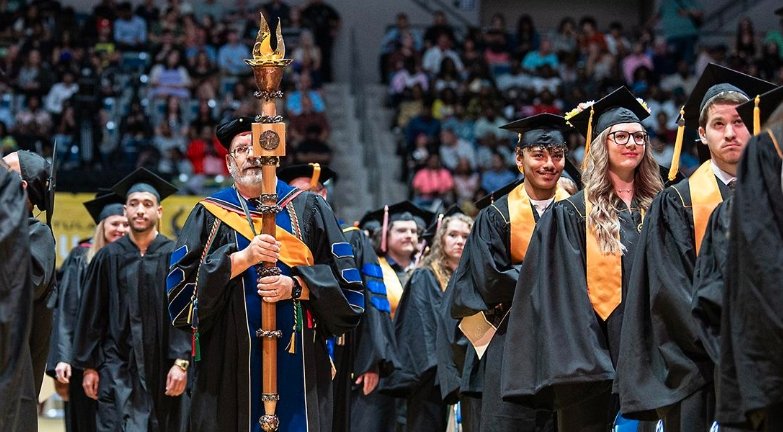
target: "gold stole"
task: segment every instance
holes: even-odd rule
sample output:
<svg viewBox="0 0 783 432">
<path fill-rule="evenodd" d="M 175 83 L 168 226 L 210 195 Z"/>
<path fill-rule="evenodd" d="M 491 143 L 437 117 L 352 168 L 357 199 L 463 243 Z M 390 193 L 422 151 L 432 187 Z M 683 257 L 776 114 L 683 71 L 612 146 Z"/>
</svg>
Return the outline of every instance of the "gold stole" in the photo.
<svg viewBox="0 0 783 432">
<path fill-rule="evenodd" d="M 385 257 L 379 257 L 379 262 L 383 275 L 384 284 L 386 288 L 386 292 L 387 298 L 390 304 L 390 314 L 393 319 L 394 316 L 403 292 L 403 288 L 399 279 L 395 271 L 389 264 Z"/>
<path fill-rule="evenodd" d="M 706 161 L 693 173 L 689 179 L 689 185 L 694 226 L 695 244 L 695 250 L 696 256 L 698 256 L 703 238 L 705 234 L 709 218 L 715 208 L 719 204 L 723 201 L 717 181 L 717 179 L 712 169 L 710 161 Z"/>
<path fill-rule="evenodd" d="M 280 261 L 290 267 L 299 266 L 310 266 L 316 264 L 313 255 L 307 245 L 298 238 L 281 227 L 276 226 L 275 239 L 281 243 L 279 257 Z M 246 238 L 251 240 L 254 236 L 246 218 L 238 213 L 231 211 L 209 201 L 201 201 L 200 203 L 212 214 L 217 218 Z M 257 233 L 261 231 L 261 226 L 262 222 L 260 218 L 252 218 Z"/>
<path fill-rule="evenodd" d="M 535 228 L 536 223 L 529 197 L 524 187 L 524 183 L 521 183 L 508 194 L 508 202 L 511 228 L 510 231 L 510 242 L 512 262 L 518 263 L 523 261 L 533 232 Z M 566 191 L 557 186 L 554 199 L 556 201 L 560 201 L 570 196 Z"/>
<path fill-rule="evenodd" d="M 592 205 L 585 194 L 586 253 L 586 278 L 588 295 L 593 308 L 604 321 L 608 318 L 621 302 L 622 298 L 622 257 L 621 253 L 611 254 L 604 254 L 596 237 L 590 227 L 589 216 Z"/>
</svg>

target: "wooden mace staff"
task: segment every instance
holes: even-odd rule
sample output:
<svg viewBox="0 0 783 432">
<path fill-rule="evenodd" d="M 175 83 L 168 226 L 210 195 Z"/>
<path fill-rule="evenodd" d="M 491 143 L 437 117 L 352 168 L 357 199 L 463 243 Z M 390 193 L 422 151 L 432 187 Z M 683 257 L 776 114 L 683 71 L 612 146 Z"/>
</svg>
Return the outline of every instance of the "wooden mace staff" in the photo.
<svg viewBox="0 0 783 432">
<path fill-rule="evenodd" d="M 261 114 L 257 115 L 252 126 L 252 144 L 254 154 L 260 157 L 262 168 L 262 193 L 260 197 L 261 205 L 259 210 L 262 215 L 262 233 L 275 237 L 276 225 L 276 215 L 281 209 L 277 204 L 276 186 L 277 182 L 276 171 L 281 156 L 285 156 L 285 127 L 282 116 L 277 115 L 276 100 L 283 96 L 280 86 L 285 68 L 293 61 L 285 58 L 285 48 L 279 21 L 276 30 L 277 47 L 273 51 L 271 45 L 271 32 L 263 14 L 260 14 L 260 27 L 253 49 L 253 58 L 244 61 L 252 68 L 258 90 L 253 94 L 260 102 Z M 264 415 L 258 420 L 263 431 L 278 431 L 279 420 L 275 414 L 276 407 L 279 397 L 277 390 L 277 343 L 282 334 L 276 327 L 276 303 L 262 302 L 261 312 L 262 324 L 256 335 L 262 339 L 262 399 L 264 407 Z M 264 262 L 258 270 L 259 277 L 281 275 L 276 263 Z"/>
</svg>

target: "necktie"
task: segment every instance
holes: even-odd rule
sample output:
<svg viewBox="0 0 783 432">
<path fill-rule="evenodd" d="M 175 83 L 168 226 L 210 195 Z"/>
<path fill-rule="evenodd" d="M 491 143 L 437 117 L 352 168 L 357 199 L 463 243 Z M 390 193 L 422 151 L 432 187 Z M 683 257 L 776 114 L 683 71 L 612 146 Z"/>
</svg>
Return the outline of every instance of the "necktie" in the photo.
<svg viewBox="0 0 783 432">
<path fill-rule="evenodd" d="M 727 185 L 732 192 L 732 194 L 735 190 L 736 184 L 736 179 L 733 179 L 729 181 Z"/>
</svg>

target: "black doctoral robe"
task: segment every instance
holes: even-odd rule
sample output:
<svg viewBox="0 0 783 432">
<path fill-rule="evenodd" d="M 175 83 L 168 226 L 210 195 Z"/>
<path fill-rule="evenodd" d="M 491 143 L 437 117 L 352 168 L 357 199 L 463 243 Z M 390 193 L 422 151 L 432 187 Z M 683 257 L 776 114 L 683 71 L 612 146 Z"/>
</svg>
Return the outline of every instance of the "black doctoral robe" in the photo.
<svg viewBox="0 0 783 432">
<path fill-rule="evenodd" d="M 781 405 L 783 398 L 783 298 L 781 292 L 783 277 L 783 201 L 781 156 L 783 143 L 783 126 L 771 128 L 778 145 L 778 150 L 766 130 L 749 141 L 738 167 L 738 179 L 731 210 L 728 264 L 726 275 L 720 341 L 719 391 L 717 397 L 717 417 L 721 425 L 746 425 L 749 420 L 765 420 L 767 431 L 782 430 Z"/>
<path fill-rule="evenodd" d="M 446 430 L 448 415 L 448 405 L 442 400 L 437 377 L 437 324 L 443 291 L 432 269 L 426 266 L 415 269 L 408 279 L 394 317 L 395 334 L 400 360 L 400 368 L 394 371 L 385 384 L 384 391 L 395 396 L 407 398 L 406 417 L 406 432 L 433 432 Z"/>
<path fill-rule="evenodd" d="M 82 281 L 87 269 L 87 254 L 90 246 L 90 242 L 84 242 L 73 248 L 61 266 L 62 276 L 58 284 L 57 295 L 57 301 L 54 311 L 52 331 L 46 374 L 56 379 L 55 367 L 61 362 L 71 364 L 74 336 L 82 294 Z M 94 400 L 86 396 L 82 386 L 83 370 L 72 367 L 72 374 L 68 384 L 69 401 L 65 403 L 65 424 L 67 432 L 91 432 L 95 430 L 95 422 L 97 406 Z"/>
<path fill-rule="evenodd" d="M 519 276 L 508 321 L 507 339 L 515 342 L 505 345 L 501 378 L 501 389 L 504 399 L 521 402 L 535 406 L 558 410 L 558 421 L 563 430 L 574 430 L 586 422 L 602 431 L 609 428 L 617 411 L 609 399 L 619 350 L 623 310 L 623 302 L 604 321 L 596 314 L 587 293 L 586 270 L 586 232 L 584 192 L 557 203 L 541 217 L 529 245 Z M 626 297 L 630 288 L 628 279 L 643 217 L 635 202 L 630 210 L 622 203 L 617 203 L 620 228 L 620 240 L 626 249 L 622 257 L 622 298 Z"/>
<path fill-rule="evenodd" d="M 506 315 L 511 307 L 522 262 L 513 262 L 511 250 L 511 229 L 508 199 L 508 194 L 496 200 L 493 204 L 479 212 L 466 244 L 460 263 L 449 284 L 454 290 L 451 306 L 452 318 L 460 319 L 485 311 L 498 329 L 480 361 L 473 346 L 468 346 L 462 382 L 466 384 L 468 392 L 475 391 L 477 387 L 481 392 L 481 406 L 479 423 L 481 431 L 533 431 L 552 430 L 552 413 L 547 410 L 537 410 L 518 403 L 503 401 L 500 392 L 500 380 L 507 327 Z M 530 203 L 534 220 L 539 221 L 538 211 Z"/>
<path fill-rule="evenodd" d="M 5 431 L 23 430 L 18 426 L 25 424 L 37 424 L 37 411 L 35 403 L 21 404 L 23 397 L 33 403 L 36 398 L 30 351 L 29 339 L 33 315 L 33 288 L 31 277 L 30 239 L 28 235 L 27 200 L 18 175 L 0 167 L 0 240 L 0 310 L 0 365 L 0 430 Z"/>
<path fill-rule="evenodd" d="M 394 422 L 394 403 L 390 398 L 379 393 L 377 388 L 369 395 L 363 394 L 363 384 L 354 385 L 355 379 L 366 372 L 375 371 L 381 377 L 388 376 L 399 363 L 389 305 L 377 256 L 369 239 L 361 230 L 351 227 L 343 228 L 344 235 L 354 250 L 356 266 L 361 272 L 364 286 L 365 312 L 358 327 L 345 334 L 344 344 L 335 346 L 335 364 L 337 371 L 335 379 L 335 413 L 333 431 L 379 431 Z"/>
<path fill-rule="evenodd" d="M 169 289 L 170 312 L 174 318 L 191 298 L 186 294 L 185 302 L 178 306 L 181 290 L 195 285 L 198 272 L 198 321 L 201 360 L 195 363 L 195 380 L 192 399 L 191 422 L 194 432 L 259 431 L 258 416 L 262 413 L 260 376 L 262 369 L 260 344 L 251 325 L 260 325 L 260 301 L 255 284 L 256 273 L 248 274 L 252 269 L 231 279 L 231 254 L 246 247 L 247 239 L 226 223 L 219 224 L 211 247 L 198 271 L 204 247 L 217 218 L 200 202 L 190 214 L 180 234 L 171 266 Z M 310 289 L 310 299 L 301 301 L 303 324 L 295 337 L 295 356 L 286 351 L 293 327 L 283 324 L 283 320 L 291 320 L 292 301 L 277 302 L 277 324 L 283 335 L 278 341 L 278 391 L 280 395 L 276 413 L 281 421 L 280 430 L 331 431 L 333 410 L 332 366 L 326 346 L 327 338 L 345 333 L 357 326 L 363 312 L 362 305 L 361 279 L 351 250 L 328 204 L 318 195 L 306 191 L 286 201 L 296 191 L 279 181 L 277 191 L 279 202 L 285 209 L 277 215 L 278 228 L 285 217 L 285 231 L 292 229 L 312 253 L 315 264 L 286 267 L 283 273 L 301 277 Z M 241 214 L 236 191 L 233 187 L 221 191 L 209 198 Z M 253 202 L 245 201 L 253 218 L 260 217 Z M 296 216 L 296 227 L 291 227 L 291 214 Z M 288 426 L 286 422 L 296 422 L 298 426 Z M 245 225 L 244 215 L 237 214 Z"/>
<path fill-rule="evenodd" d="M 633 288 L 624 299 L 626 322 L 623 326 L 622 353 L 618 367 L 618 388 L 623 412 L 627 417 L 651 420 L 663 418 L 668 431 L 708 430 L 714 419 L 710 418 L 714 412 L 713 363 L 699 338 L 699 331 L 692 315 L 693 278 L 696 259 L 694 225 L 690 189 L 690 179 L 686 179 L 663 190 L 654 200 L 645 219 L 628 285 Z M 730 190 L 721 180 L 716 178 L 721 195 L 725 200 L 730 194 Z"/>
<path fill-rule="evenodd" d="M 82 369 L 96 369 L 100 373 L 97 430 L 108 432 L 123 431 L 174 432 L 187 430 L 188 424 L 183 421 L 185 396 L 171 397 L 165 395 L 167 375 L 175 359 L 190 359 L 190 341 L 187 333 L 173 328 L 168 318 L 165 284 L 169 259 L 175 243 L 159 233 L 143 255 L 127 235 L 101 249 L 92 260 L 83 281 L 81 301 L 73 346 L 73 366 Z"/>
</svg>

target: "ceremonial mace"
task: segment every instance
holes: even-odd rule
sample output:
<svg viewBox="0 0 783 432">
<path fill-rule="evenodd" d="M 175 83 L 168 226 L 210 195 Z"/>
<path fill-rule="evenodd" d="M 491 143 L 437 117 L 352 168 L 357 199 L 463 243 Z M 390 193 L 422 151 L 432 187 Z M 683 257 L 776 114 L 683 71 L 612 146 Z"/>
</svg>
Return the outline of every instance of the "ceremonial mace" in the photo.
<svg viewBox="0 0 783 432">
<path fill-rule="evenodd" d="M 271 45 L 271 31 L 263 15 L 260 14 L 260 27 L 252 52 L 253 58 L 244 60 L 252 69 L 258 90 L 253 94 L 260 102 L 261 114 L 256 116 L 252 128 L 252 140 L 253 154 L 260 158 L 262 167 L 262 193 L 260 197 L 261 204 L 259 211 L 262 215 L 262 233 L 274 236 L 276 229 L 276 215 L 281 209 L 277 204 L 276 186 L 277 182 L 276 171 L 281 156 L 285 156 L 285 127 L 282 116 L 278 115 L 275 100 L 283 97 L 283 92 L 279 90 L 285 67 L 293 61 L 285 58 L 285 46 L 283 41 L 280 22 L 278 21 L 276 32 L 277 47 L 273 51 Z M 279 396 L 277 390 L 277 339 L 283 334 L 276 327 L 276 303 L 262 302 L 261 312 L 262 324 L 256 335 L 262 339 L 262 398 L 265 414 L 258 420 L 263 431 L 278 431 L 279 420 L 275 413 Z M 259 277 L 272 276 L 281 274 L 275 263 L 265 262 L 259 266 Z"/>
</svg>

